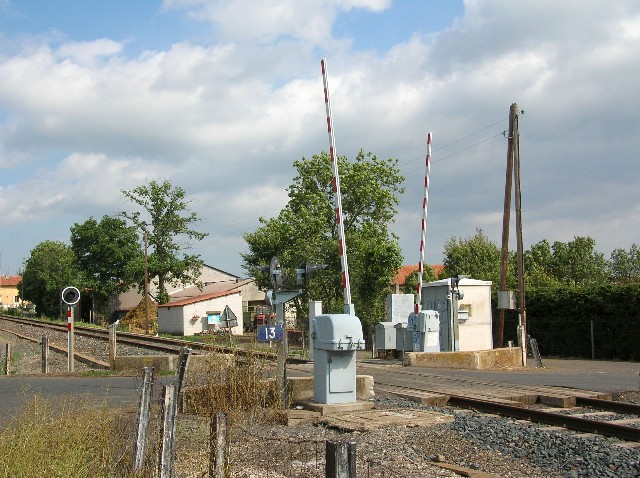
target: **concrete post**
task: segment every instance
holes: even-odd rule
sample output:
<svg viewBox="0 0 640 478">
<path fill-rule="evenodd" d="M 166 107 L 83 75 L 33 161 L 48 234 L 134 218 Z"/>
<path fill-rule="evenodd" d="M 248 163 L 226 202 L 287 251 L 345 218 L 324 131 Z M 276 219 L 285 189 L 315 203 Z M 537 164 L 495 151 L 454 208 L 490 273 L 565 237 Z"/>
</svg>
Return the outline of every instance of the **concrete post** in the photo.
<svg viewBox="0 0 640 478">
<path fill-rule="evenodd" d="M 322 315 L 322 302 L 310 300 L 309 303 L 309 357 L 313 362 L 313 350 L 314 346 L 313 333 L 313 318 L 319 315 Z"/>
</svg>

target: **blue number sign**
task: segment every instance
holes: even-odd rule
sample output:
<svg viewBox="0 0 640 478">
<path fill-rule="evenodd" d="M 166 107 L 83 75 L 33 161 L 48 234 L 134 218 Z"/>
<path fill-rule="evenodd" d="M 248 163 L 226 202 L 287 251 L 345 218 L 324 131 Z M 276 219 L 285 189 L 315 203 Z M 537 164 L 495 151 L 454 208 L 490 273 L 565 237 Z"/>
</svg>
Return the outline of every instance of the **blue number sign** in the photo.
<svg viewBox="0 0 640 478">
<path fill-rule="evenodd" d="M 283 326 L 280 324 L 276 325 L 263 325 L 257 327 L 257 340 L 260 342 L 277 342 L 282 341 L 283 337 Z"/>
</svg>

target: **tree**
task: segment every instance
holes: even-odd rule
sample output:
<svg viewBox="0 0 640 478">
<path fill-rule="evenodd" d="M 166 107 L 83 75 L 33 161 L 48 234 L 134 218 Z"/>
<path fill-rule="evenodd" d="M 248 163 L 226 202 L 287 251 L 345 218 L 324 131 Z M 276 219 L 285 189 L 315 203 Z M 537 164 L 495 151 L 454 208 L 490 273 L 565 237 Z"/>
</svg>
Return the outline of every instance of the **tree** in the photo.
<svg viewBox="0 0 640 478">
<path fill-rule="evenodd" d="M 609 265 L 609 271 L 613 280 L 620 283 L 628 283 L 640 280 L 640 249 L 634 242 L 628 252 L 621 248 L 617 248 L 611 253 Z"/>
<path fill-rule="evenodd" d="M 74 224 L 71 228 L 71 248 L 82 271 L 85 278 L 85 286 L 91 289 L 96 307 L 103 312 L 109 300 L 113 295 L 126 291 L 134 284 L 143 280 L 143 256 L 138 241 L 138 236 L 134 227 L 130 226 L 122 219 L 106 215 L 98 222 L 92 217 L 81 224 Z"/>
<path fill-rule="evenodd" d="M 166 180 L 161 183 L 152 180 L 129 191 L 122 190 L 123 195 L 143 209 L 146 214 L 144 218 L 139 210 L 133 213 L 121 212 L 122 216 L 130 220 L 140 233 L 147 234 L 149 246 L 152 251 L 148 258 L 149 281 L 157 280 L 158 290 L 158 301 L 165 304 L 169 300 L 167 284 L 193 283 L 197 285 L 203 262 L 198 255 L 187 254 L 181 251 L 189 247 L 180 244 L 176 239 L 182 235 L 192 239 L 201 240 L 209 234 L 195 231 L 191 227 L 200 220 L 195 212 L 188 213 L 189 204 L 193 201 L 185 199 L 185 191 L 179 186 L 174 187 Z M 143 279 L 138 283 L 141 290 L 143 286 Z"/>
<path fill-rule="evenodd" d="M 408 294 L 412 294 L 416 293 L 418 282 L 418 271 L 416 270 L 407 275 L 405 282 L 403 286 L 403 292 Z M 423 273 L 422 282 L 423 284 L 434 281 L 438 279 L 437 275 L 434 269 L 428 265 L 423 266 Z"/>
<path fill-rule="evenodd" d="M 57 317 L 61 315 L 61 293 L 64 288 L 70 286 L 81 288 L 82 280 L 76 259 L 70 247 L 59 241 L 45 241 L 38 244 L 31 252 L 29 258 L 25 259 L 22 281 L 20 288 L 23 299 L 32 302 L 36 307 L 37 313 L 51 317 Z"/>
<path fill-rule="evenodd" d="M 524 252 L 525 274 L 525 282 L 528 287 L 555 287 L 560 285 L 560 281 L 554 276 L 554 258 L 550 243 L 545 239 L 535 244 L 531 245 L 530 249 Z"/>
<path fill-rule="evenodd" d="M 559 281 L 572 285 L 578 285 L 580 286 L 602 284 L 606 283 L 608 278 L 607 262 L 603 254 L 595 250 L 595 240 L 590 237 L 575 236 L 573 240 L 567 243 L 557 241 L 553 243 L 552 248 L 553 259 L 552 264 L 552 269 L 554 277 Z"/>
<path fill-rule="evenodd" d="M 475 279 L 491 281 L 495 284 L 499 284 L 500 264 L 500 250 L 495 242 L 490 241 L 483 231 L 484 230 L 477 228 L 475 234 L 465 239 L 452 237 L 444 244 L 444 267 L 440 277 L 450 277 L 459 274 L 464 275 L 468 275 Z M 516 262 L 512 260 L 511 263 Z"/>
<path fill-rule="evenodd" d="M 268 277 L 258 268 L 269 263 L 272 256 L 278 256 L 284 267 L 290 271 L 303 262 L 321 263 L 328 266 L 309 277 L 305 294 L 296 301 L 299 316 L 305 316 L 307 298 L 322 300 L 325 310 L 342 312 L 343 292 L 331 166 L 329 155 L 324 152 L 309 159 L 303 158 L 294 162 L 297 174 L 288 189 L 289 202 L 277 217 L 268 220 L 260 218 L 262 225 L 256 232 L 244 234 L 250 252 L 243 254 L 243 268 L 256 279 L 260 287 L 271 288 Z M 368 328 L 382 318 L 388 286 L 395 272 L 401 265 L 402 259 L 396 237 L 388 231 L 388 224 L 393 220 L 398 202 L 397 195 L 403 192 L 401 184 L 404 179 L 399 172 L 396 159 L 383 160 L 361 150 L 354 162 L 349 162 L 346 157 L 338 157 L 341 184 L 342 202 L 352 298 L 357 314 Z"/>
</svg>

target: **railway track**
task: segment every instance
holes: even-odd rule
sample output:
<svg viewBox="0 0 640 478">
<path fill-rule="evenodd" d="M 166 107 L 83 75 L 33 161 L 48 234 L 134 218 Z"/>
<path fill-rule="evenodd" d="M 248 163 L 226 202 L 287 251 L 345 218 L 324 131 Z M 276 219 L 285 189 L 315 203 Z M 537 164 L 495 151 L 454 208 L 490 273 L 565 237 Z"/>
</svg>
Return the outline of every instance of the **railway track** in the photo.
<svg viewBox="0 0 640 478">
<path fill-rule="evenodd" d="M 591 433 L 626 441 L 633 447 L 640 447 L 640 405 L 613 401 L 610 394 L 569 389 L 560 387 L 546 387 L 530 385 L 516 385 L 502 382 L 454 377 L 447 377 L 419 369 L 395 368 L 390 372 L 388 367 L 378 367 L 366 364 L 358 364 L 358 372 L 375 376 L 375 388 L 377 392 L 388 393 L 420 403 L 438 406 L 454 406 L 478 411 L 585 433 Z M 200 352 L 242 353 L 242 349 L 165 337 L 155 337 L 125 332 L 118 332 L 118 342 L 177 355 L 184 346 Z M 2 320 L 66 332 L 66 324 L 55 323 L 5 316 L 0 316 Z M 75 326 L 75 333 L 103 341 L 108 341 L 108 330 L 83 326 Z M 275 360 L 275 353 L 259 352 L 268 360 Z M 291 364 L 307 362 L 291 356 L 288 360 Z M 614 414 L 624 414 L 620 418 Z"/>
<path fill-rule="evenodd" d="M 374 389 L 399 396 L 419 403 L 440 406 L 453 406 L 560 428 L 580 432 L 600 435 L 626 441 L 629 448 L 640 448 L 640 405 L 630 403 L 614 401 L 610 394 L 556 387 L 518 385 L 495 381 L 445 377 L 432 373 L 420 371 L 409 371 L 405 368 L 395 370 L 390 374 L 376 374 L 374 367 L 359 367 L 359 373 L 374 374 Z"/>
<path fill-rule="evenodd" d="M 188 347 L 196 352 L 210 352 L 240 354 L 245 354 L 245 349 L 238 347 L 234 347 L 205 342 L 199 342 L 174 338 L 154 336 L 118 331 L 117 336 L 118 343 L 152 350 L 164 353 L 179 354 L 182 347 Z M 0 315 L 0 319 L 18 324 L 51 329 L 67 333 L 67 324 L 48 322 L 35 319 L 17 318 L 12 316 Z M 103 341 L 109 341 L 109 333 L 108 329 L 89 326 L 74 325 L 74 333 Z M 271 352 L 263 352 L 253 350 L 249 353 L 256 354 L 266 360 L 276 360 L 276 354 Z M 303 363 L 307 361 L 291 354 L 286 360 L 291 363 Z"/>
</svg>

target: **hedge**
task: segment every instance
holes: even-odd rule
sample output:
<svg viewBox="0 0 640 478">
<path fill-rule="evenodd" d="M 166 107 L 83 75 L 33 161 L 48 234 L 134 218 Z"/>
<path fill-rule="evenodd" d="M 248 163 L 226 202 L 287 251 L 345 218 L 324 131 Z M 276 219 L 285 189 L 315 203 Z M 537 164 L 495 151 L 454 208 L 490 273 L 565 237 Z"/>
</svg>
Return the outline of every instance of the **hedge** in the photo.
<svg viewBox="0 0 640 478">
<path fill-rule="evenodd" d="M 607 359 L 640 361 L 640 283 L 621 285 L 609 285 L 586 287 L 568 287 L 548 289 L 532 289 L 527 291 L 527 320 L 528 334 L 536 339 L 542 355 L 547 356 L 586 358 L 592 358 L 591 328 L 593 323 L 593 345 L 596 359 Z M 505 322 L 505 341 L 516 339 L 517 313 L 508 310 Z M 498 316 L 496 310 L 493 318 Z"/>
</svg>

